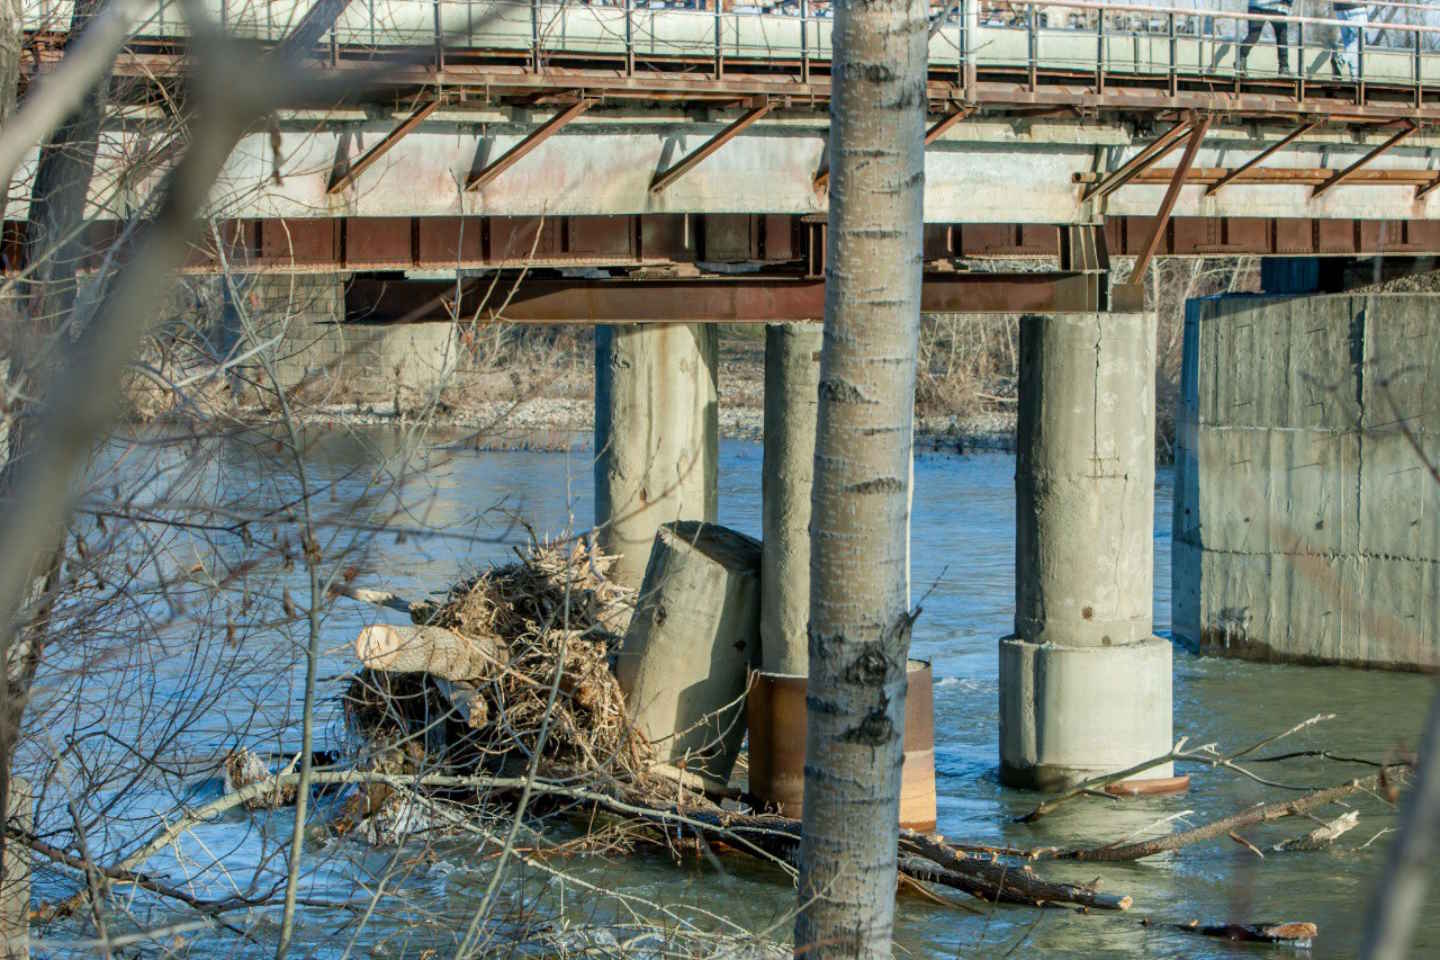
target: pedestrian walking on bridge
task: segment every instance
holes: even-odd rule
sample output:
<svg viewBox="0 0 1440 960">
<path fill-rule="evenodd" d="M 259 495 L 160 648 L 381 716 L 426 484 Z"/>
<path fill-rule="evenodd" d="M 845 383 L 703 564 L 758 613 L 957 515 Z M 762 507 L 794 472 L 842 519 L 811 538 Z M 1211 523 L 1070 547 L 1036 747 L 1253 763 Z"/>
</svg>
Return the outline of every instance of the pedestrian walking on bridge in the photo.
<svg viewBox="0 0 1440 960">
<path fill-rule="evenodd" d="M 1278 72 L 1284 74 L 1289 72 L 1288 41 L 1288 24 L 1276 21 L 1250 18 L 1247 22 L 1247 32 L 1240 49 L 1237 67 L 1239 72 L 1244 73 L 1246 69 L 1246 63 L 1251 49 L 1260 38 L 1267 25 L 1271 28 L 1275 38 L 1277 53 Z M 1288 15 L 1291 10 L 1291 0 L 1249 0 L 1248 9 L 1249 14 L 1271 15 Z"/>
</svg>

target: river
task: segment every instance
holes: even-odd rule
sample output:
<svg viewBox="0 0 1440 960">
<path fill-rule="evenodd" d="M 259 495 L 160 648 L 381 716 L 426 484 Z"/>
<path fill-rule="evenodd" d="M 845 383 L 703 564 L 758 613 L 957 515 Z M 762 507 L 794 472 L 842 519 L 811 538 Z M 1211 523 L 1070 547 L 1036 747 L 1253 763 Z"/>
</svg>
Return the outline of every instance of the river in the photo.
<svg viewBox="0 0 1440 960">
<path fill-rule="evenodd" d="M 1014 458 L 998 452 L 961 456 L 921 453 L 916 459 L 912 547 L 914 593 L 927 594 L 911 652 L 934 663 L 939 830 L 949 838 L 1023 846 L 1117 840 L 1169 816 L 1176 826 L 1199 823 L 1255 803 L 1292 794 L 1226 772 L 1191 766 L 1192 787 L 1186 796 L 1116 803 L 1084 798 L 1033 827 L 1012 822 L 1037 796 L 1001 789 L 997 782 L 997 639 L 1009 631 L 1013 614 Z M 1310 920 L 1321 926 L 1314 957 L 1353 956 L 1370 887 L 1391 835 L 1366 843 L 1393 822 L 1376 799 L 1360 799 L 1360 825 L 1331 849 L 1315 853 L 1257 855 L 1229 840 L 1190 847 L 1179 854 L 1124 866 L 1042 864 L 1045 874 L 1082 883 L 1101 876 L 1105 890 L 1131 893 L 1136 906 L 1124 915 L 1003 907 L 971 913 L 904 896 L 899 909 L 896 950 L 912 956 L 1002 956 L 1010 949 L 1053 956 L 1238 956 L 1254 950 L 1179 933 L 1178 922 Z M 543 534 L 584 527 L 592 518 L 590 460 L 582 443 L 570 452 L 481 452 L 434 437 L 432 459 L 407 488 L 404 526 L 445 530 L 446 536 L 382 536 L 369 542 L 359 582 L 411 597 L 435 590 L 526 542 L 521 516 Z M 1434 685 L 1421 676 L 1351 669 L 1266 665 L 1199 657 L 1177 647 L 1175 659 L 1175 734 L 1234 750 L 1320 712 L 1339 716 L 1283 742 L 1284 750 L 1315 749 L 1377 757 L 1413 745 Z M 357 932 L 355 917 L 302 906 L 297 954 L 340 958 L 354 936 L 354 956 L 448 956 L 489 882 L 488 863 L 469 856 L 474 842 L 446 841 L 388 882 L 391 904 Z M 792 891 L 778 874 L 726 861 L 722 869 L 703 860 L 677 865 L 656 854 L 580 857 L 563 864 L 567 873 L 601 887 L 670 905 L 688 917 L 703 909 L 752 931 L 772 929 L 787 937 Z M 292 749 L 304 667 L 296 640 L 255 631 L 242 640 L 266 674 L 216 698 L 224 714 L 172 749 L 192 755 L 229 747 L 239 731 L 264 731 L 261 747 Z M 236 812 L 203 826 L 149 863 L 174 879 L 215 855 L 228 867 L 193 877 L 196 888 L 212 891 L 249 880 L 247 870 L 278 867 L 292 815 L 284 811 L 258 818 Z M 400 444 L 393 431 L 335 429 L 312 445 L 304 461 L 310 482 L 334 481 L 336 502 L 370 491 Z M 283 457 L 256 456 L 256 444 L 231 439 L 203 472 L 209 496 L 255 508 L 288 498 L 295 480 Z M 751 442 L 724 441 L 720 449 L 720 522 L 760 537 L 761 447 Z M 323 622 L 321 748 L 339 736 L 338 679 L 353 666 L 344 653 L 358 628 L 376 613 L 342 603 Z M 318 865 L 304 895 L 345 899 L 357 896 L 355 884 L 396 863 L 391 851 L 369 851 L 351 840 L 310 851 Z M 1172 470 L 1159 470 L 1155 514 L 1155 627 L 1169 635 Z M 584 891 L 524 868 L 501 891 L 506 908 L 553 909 L 561 895 L 585 904 Z M 219 932 L 185 932 L 196 955 L 272 955 L 274 911 L 256 919 L 253 943 Z M 1361 767 L 1309 760 L 1265 766 L 1265 774 L 1295 785 L 1330 785 L 1367 772 Z M 1245 832 L 1262 849 L 1314 824 L 1293 820 Z M 1440 911 L 1424 913 L 1415 956 L 1440 953 Z M 191 805 L 219 795 L 218 779 L 198 776 L 186 782 Z M 37 875 L 37 897 L 44 901 L 69 890 L 55 876 Z M 601 922 L 626 912 L 589 897 L 586 918 Z M 134 796 L 128 810 L 165 813 L 166 798 Z M 297 598 L 305 595 L 304 566 L 283 575 Z M 176 917 L 158 907 L 142 916 L 150 925 Z M 141 818 L 127 828 L 142 837 L 155 823 Z"/>
</svg>

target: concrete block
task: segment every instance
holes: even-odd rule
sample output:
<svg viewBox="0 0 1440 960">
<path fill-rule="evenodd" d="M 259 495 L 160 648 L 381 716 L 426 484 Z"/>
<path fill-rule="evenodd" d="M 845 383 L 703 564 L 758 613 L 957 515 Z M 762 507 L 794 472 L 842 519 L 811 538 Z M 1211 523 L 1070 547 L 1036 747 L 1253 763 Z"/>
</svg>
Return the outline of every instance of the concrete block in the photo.
<svg viewBox="0 0 1440 960">
<path fill-rule="evenodd" d="M 1053 644 L 1034 644 L 1011 636 L 1000 641 L 1000 732 L 1003 782 L 1043 790 L 1062 789 L 1090 777 L 1125 768 L 1167 752 L 1172 745 L 1172 650 L 1169 642 L 1152 636 L 1138 643 L 1107 647 L 1070 647 Z M 1142 774 L 1147 778 L 1170 777 L 1174 772 L 1168 763 Z"/>
</svg>

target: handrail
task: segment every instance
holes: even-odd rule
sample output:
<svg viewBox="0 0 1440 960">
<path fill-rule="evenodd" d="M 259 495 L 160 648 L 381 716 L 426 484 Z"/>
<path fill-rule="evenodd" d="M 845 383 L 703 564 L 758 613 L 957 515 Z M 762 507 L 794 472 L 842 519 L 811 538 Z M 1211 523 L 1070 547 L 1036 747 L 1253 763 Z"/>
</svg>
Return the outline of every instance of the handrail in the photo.
<svg viewBox="0 0 1440 960">
<path fill-rule="evenodd" d="M 1415 62 L 1410 79 L 1383 76 L 1375 82 L 1414 84 L 1418 105 L 1423 85 L 1421 58 L 1440 56 L 1440 49 L 1423 50 L 1420 43 L 1379 47 L 1366 41 L 1365 33 L 1384 30 L 1404 35 L 1440 37 L 1440 24 L 1370 20 L 1364 24 L 1338 18 L 1243 10 L 1224 10 L 1201 6 L 1152 5 L 1134 2 L 1107 2 L 1103 0 L 1000 0 L 1012 16 L 1019 15 L 1019 22 L 1001 26 L 1026 31 L 1031 37 L 1024 59 L 1032 74 L 1040 60 L 1033 39 L 1039 32 L 1103 36 L 1116 29 L 1104 22 L 1113 15 L 1132 15 L 1168 22 L 1168 30 L 1124 31 L 1170 37 L 1170 67 L 1174 86 L 1177 17 L 1190 24 L 1197 20 L 1227 23 L 1268 22 L 1276 26 L 1294 24 L 1301 28 L 1297 48 L 1343 50 L 1333 39 L 1307 42 L 1306 27 L 1361 29 L 1360 62 L 1352 81 L 1359 83 L 1363 100 L 1364 58 L 1383 49 L 1386 53 L 1412 51 Z M 746 17 L 771 18 L 800 26 L 799 45 L 788 41 L 785 50 L 796 50 L 808 75 L 810 62 L 827 60 L 823 35 L 819 49 L 810 49 L 811 25 L 833 24 L 832 18 L 814 15 L 812 3 L 798 2 L 794 13 L 778 8 L 768 11 L 721 10 L 715 0 L 706 3 L 710 9 L 645 9 L 625 0 L 593 7 L 560 0 L 414 0 L 414 6 L 436 5 L 436 43 L 441 43 L 440 11 L 444 8 L 495 6 L 529 11 L 531 18 L 531 47 L 535 58 L 551 48 L 552 38 L 539 22 L 540 11 L 562 10 L 569 14 L 605 10 L 624 15 L 623 32 L 617 28 L 618 39 L 627 57 L 627 72 L 634 70 L 629 60 L 645 40 L 636 29 L 643 16 L 690 14 L 712 20 L 715 26 L 702 37 L 661 40 L 678 51 L 712 44 L 716 77 L 723 75 L 726 55 L 752 56 L 748 51 L 776 49 L 773 44 L 752 42 L 732 30 L 732 38 L 722 38 L 722 27 Z M 982 0 L 951 0 L 931 5 L 931 11 L 941 13 L 931 35 L 948 35 L 945 42 L 956 47 L 955 63 L 964 71 L 977 57 L 975 29 L 996 29 L 978 19 Z M 1037 14 L 1040 9 L 1079 11 L 1098 15 L 1098 24 L 1075 27 L 1040 27 Z M 1416 10 L 1440 12 L 1440 3 L 1429 5 L 1393 0 L 1365 4 L 1367 10 Z M 1091 57 L 1067 57 L 1066 63 L 1094 63 L 1102 84 L 1106 58 L 1102 44 Z M 1240 37 L 1198 31 L 1182 35 L 1188 41 L 1195 40 L 1241 44 Z M 377 25 L 384 23 L 372 0 L 370 7 L 370 32 L 373 39 Z M 487 30 L 465 33 L 470 45 L 481 49 Z M 278 4 L 259 0 L 248 13 L 271 10 Z M 235 0 L 220 0 L 233 19 L 237 13 Z M 404 37 L 408 27 L 391 28 Z M 410 0 L 400 0 L 396 7 L 407 7 Z M 549 23 L 561 23 L 559 15 L 551 17 Z M 363 28 L 352 28 L 351 33 L 363 34 Z M 55 11 L 40 12 L 42 20 Z M 1304 68 L 1300 72 L 1303 97 Z M 1222 73 L 1237 72 L 1231 66 Z M 25 18 L 34 23 L 35 13 Z M 383 45 L 390 35 L 377 41 Z M 297 10 L 304 4 L 295 0 Z"/>
</svg>

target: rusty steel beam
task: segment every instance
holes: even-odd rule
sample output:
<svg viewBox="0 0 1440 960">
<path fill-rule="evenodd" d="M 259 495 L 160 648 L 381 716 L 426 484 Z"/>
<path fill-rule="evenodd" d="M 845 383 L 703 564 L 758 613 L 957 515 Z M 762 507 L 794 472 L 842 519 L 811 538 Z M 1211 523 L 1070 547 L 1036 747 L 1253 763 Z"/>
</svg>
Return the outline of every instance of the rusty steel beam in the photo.
<svg viewBox="0 0 1440 960">
<path fill-rule="evenodd" d="M 820 322 L 824 312 L 824 280 L 812 278 L 727 277 L 674 280 L 591 280 L 526 278 L 513 289 L 502 280 L 491 303 L 480 303 L 489 284 L 470 286 L 458 312 L 468 317 L 523 324 L 600 324 L 646 322 L 735 323 Z M 1045 312 L 1093 311 L 1100 308 L 1101 274 L 1072 272 L 1014 274 L 979 272 L 926 275 L 922 288 L 921 310 L 934 313 Z M 428 281 L 393 282 L 357 278 L 348 286 L 347 297 L 366 318 L 414 321 L 429 315 L 440 319 L 445 296 L 455 293 L 454 282 Z"/>
<path fill-rule="evenodd" d="M 1440 186 L 1440 175 L 1436 175 L 1423 184 L 1417 185 L 1414 196 L 1414 200 L 1420 200 L 1435 189 Z"/>
<path fill-rule="evenodd" d="M 441 100 L 437 97 L 413 111 L 409 117 L 361 156 L 356 162 L 348 166 L 342 174 L 334 178 L 327 189 L 327 193 L 332 195 L 341 192 L 354 182 L 361 174 L 383 156 L 407 135 L 411 132 L 441 105 Z"/>
<path fill-rule="evenodd" d="M 1311 199 L 1317 198 L 1330 189 L 1341 184 L 1371 162 L 1414 133 L 1419 128 L 1413 123 L 1408 123 L 1405 127 L 1378 146 L 1324 183 L 1316 186 L 1311 195 Z"/>
<path fill-rule="evenodd" d="M 581 97 L 578 101 L 562 110 L 524 138 L 499 158 L 469 178 L 464 188 L 468 191 L 478 189 L 490 183 L 556 133 L 590 108 L 596 100 Z"/>
<path fill-rule="evenodd" d="M 1302 125 L 1276 143 L 1265 149 L 1249 161 L 1225 174 L 1207 188 L 1204 195 L 1211 196 L 1227 184 L 1238 178 L 1302 136 L 1320 126 L 1317 120 Z"/>
<path fill-rule="evenodd" d="M 1229 182 L 1253 186 L 1260 185 L 1322 185 L 1334 179 L 1337 171 L 1332 168 L 1319 167 L 1297 168 L 1279 168 L 1267 167 L 1250 169 Z M 1356 170 L 1345 179 L 1353 184 L 1414 186 L 1428 183 L 1436 174 L 1434 170 L 1413 169 L 1383 169 L 1379 170 Z M 1233 173 L 1233 168 L 1215 168 L 1197 167 L 1190 170 L 1185 180 L 1192 184 L 1213 184 Z M 1153 168 L 1132 180 L 1132 184 L 1152 186 L 1168 183 L 1174 177 L 1175 167 Z M 1097 175 L 1086 172 L 1073 175 L 1074 183 L 1092 183 Z"/>
<path fill-rule="evenodd" d="M 649 188 L 652 194 L 658 194 L 680 179 L 754 123 L 769 113 L 772 107 L 768 101 L 748 111 L 684 158 L 663 172 L 656 175 Z"/>
<path fill-rule="evenodd" d="M 976 111 L 972 105 L 955 110 L 930 127 L 925 133 L 923 143 L 927 147 L 940 137 L 953 126 L 972 115 Z M 828 190 L 830 172 L 828 166 L 816 174 L 813 181 L 813 187 L 818 192 Z"/>
<path fill-rule="evenodd" d="M 1196 121 L 1190 117 L 1177 124 L 1142 150 L 1138 154 L 1115 171 L 1100 178 L 1083 193 L 1082 200 L 1087 201 L 1093 198 L 1103 198 L 1122 187 L 1171 152 Z"/>
<path fill-rule="evenodd" d="M 1130 277 L 1132 285 L 1143 282 L 1145 270 L 1156 251 L 1162 235 L 1165 231 L 1175 204 L 1212 119 L 1208 115 L 1203 117 L 1193 126 L 1180 162 L 1176 169 L 1162 202 L 1151 234 L 1135 263 Z"/>
</svg>

